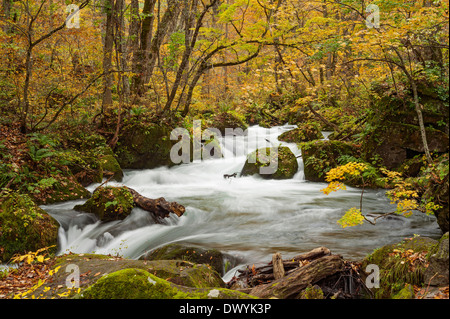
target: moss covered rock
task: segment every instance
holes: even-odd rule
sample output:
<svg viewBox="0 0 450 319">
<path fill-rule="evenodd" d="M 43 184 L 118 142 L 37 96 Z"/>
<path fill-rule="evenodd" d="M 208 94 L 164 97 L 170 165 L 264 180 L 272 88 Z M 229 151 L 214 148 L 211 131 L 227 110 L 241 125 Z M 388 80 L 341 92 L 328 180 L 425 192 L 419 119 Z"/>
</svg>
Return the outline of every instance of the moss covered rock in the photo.
<svg viewBox="0 0 450 319">
<path fill-rule="evenodd" d="M 206 265 L 202 265 L 180 260 L 163 260 L 153 261 L 133 260 L 109 255 L 87 254 L 67 254 L 55 258 L 52 270 L 52 275 L 40 286 L 36 288 L 27 296 L 31 298 L 33 295 L 37 297 L 49 299 L 54 298 L 72 298 L 76 294 L 73 290 L 67 293 L 66 282 L 69 270 L 73 265 L 77 265 L 80 275 L 81 273 L 79 284 L 81 291 L 86 288 L 96 283 L 100 278 L 118 271 L 131 268 L 140 269 L 149 273 L 172 284 L 179 285 L 186 289 L 191 288 L 195 289 L 210 288 L 220 289 L 226 287 L 219 274 Z"/>
<path fill-rule="evenodd" d="M 113 176 L 113 179 L 119 182 L 122 182 L 123 178 L 124 175 L 121 167 L 116 158 L 113 154 L 106 154 L 108 155 L 103 155 L 99 157 L 100 166 L 101 166 L 103 173 L 104 176 L 110 178 L 108 177 Z"/>
<path fill-rule="evenodd" d="M 326 173 L 332 168 L 334 168 L 340 165 L 339 159 L 344 156 L 356 158 L 359 156 L 359 146 L 352 143 L 328 140 L 317 140 L 309 142 L 303 143 L 300 145 L 304 166 L 305 179 L 314 182 L 325 182 Z"/>
<path fill-rule="evenodd" d="M 25 253 L 54 245 L 50 252 L 55 252 L 57 248 L 58 234 L 59 225 L 57 221 L 35 204 L 28 195 L 15 193 L 9 193 L 0 198 L 0 262 L 7 262 L 13 255 Z"/>
<path fill-rule="evenodd" d="M 244 131 L 248 127 L 243 116 L 242 116 L 236 112 L 232 111 L 222 111 L 224 112 L 219 112 L 210 119 L 207 124 L 209 128 L 214 128 L 218 129 L 223 136 L 227 134 L 226 129 L 229 128 L 231 129 L 240 128 Z"/>
<path fill-rule="evenodd" d="M 379 267 L 380 288 L 372 288 L 376 299 L 388 299 L 393 297 L 398 294 L 407 284 L 420 286 L 425 283 L 424 278 L 425 271 L 428 266 L 428 260 L 430 255 L 436 251 L 438 241 L 427 237 L 416 236 L 412 238 L 408 238 L 397 244 L 387 245 L 377 249 L 363 260 L 362 265 L 362 269 L 366 269 L 367 265 L 373 264 Z"/>
<path fill-rule="evenodd" d="M 288 147 L 269 147 L 256 150 L 247 156 L 247 159 L 241 172 L 241 176 L 258 175 L 266 179 L 290 179 L 297 173 L 298 165 L 296 157 Z"/>
<path fill-rule="evenodd" d="M 282 133 L 278 138 L 278 140 L 291 143 L 296 143 L 307 142 L 318 139 L 323 139 L 324 137 L 322 133 L 319 128 L 319 126 L 313 123 L 305 123 L 299 127 L 289 131 Z"/>
<path fill-rule="evenodd" d="M 144 255 L 141 259 L 146 260 L 184 260 L 192 262 L 198 264 L 208 264 L 216 271 L 220 274 L 223 274 L 224 269 L 224 262 L 222 253 L 220 251 L 213 249 L 203 249 L 203 248 L 174 243 L 156 249 Z"/>
<path fill-rule="evenodd" d="M 107 187 L 100 187 L 95 190 L 91 198 L 82 205 L 78 205 L 73 208 L 76 210 L 95 214 L 101 221 L 109 221 L 123 219 L 127 217 L 131 212 L 134 206 L 133 196 L 126 187 Z"/>
<path fill-rule="evenodd" d="M 423 155 L 424 149 L 419 126 L 415 125 L 389 121 L 387 121 L 377 127 L 372 134 L 367 134 L 362 144 L 362 157 L 366 160 L 370 161 L 374 156 L 378 156 L 381 160 L 382 165 L 389 169 L 395 169 L 402 165 L 406 160 L 411 158 L 419 153 Z M 430 127 L 426 127 L 426 132 L 428 147 L 431 152 L 447 152 L 449 147 L 449 138 L 447 134 L 439 130 Z"/>
<path fill-rule="evenodd" d="M 218 273 L 207 266 L 180 260 L 158 260 L 152 261 L 134 260 L 108 255 L 86 254 L 67 254 L 55 258 L 52 270 L 53 274 L 41 285 L 28 295 L 30 297 L 35 296 L 41 298 L 73 298 L 81 297 L 81 295 L 76 296 L 75 289 L 68 291 L 66 284 L 68 266 L 77 265 L 80 275 L 79 287 L 84 298 L 101 298 L 93 291 L 113 289 L 113 286 L 106 286 L 105 279 L 110 280 L 109 275 L 116 274 L 112 278 L 120 285 L 121 279 L 128 278 L 129 273 L 133 279 L 135 274 L 139 277 L 142 273 L 146 275 L 145 280 L 149 276 L 153 281 L 163 283 L 164 287 L 172 287 L 179 288 L 185 298 L 250 298 L 250 296 L 224 288 L 225 284 Z M 155 298 L 155 295 L 145 294 L 145 296 L 139 295 L 137 291 L 130 291 L 130 295 L 125 290 L 119 291 L 104 291 L 104 298 Z M 129 280 L 137 285 L 126 286 L 132 290 L 141 290 L 139 281 Z M 161 292 L 154 291 L 150 293 L 160 294 Z M 83 293 L 87 287 L 88 295 Z M 131 273 L 128 269 L 136 269 Z M 126 269 L 125 273 L 119 273 Z M 144 284 L 143 290 L 147 289 Z"/>
<path fill-rule="evenodd" d="M 118 162 L 123 169 L 148 169 L 163 166 L 169 166 L 173 164 L 170 158 L 170 150 L 174 144 L 170 139 L 171 128 L 165 126 L 152 123 L 147 123 L 134 120 L 127 122 L 121 130 L 115 151 Z"/>
<path fill-rule="evenodd" d="M 429 258 L 429 265 L 426 270 L 424 276 L 424 280 L 427 284 L 432 286 L 443 287 L 448 286 L 449 282 L 449 234 L 447 231 L 441 238 L 434 253 L 431 254 Z"/>
<path fill-rule="evenodd" d="M 83 291 L 79 296 L 84 299 L 214 299 L 231 298 L 235 299 L 240 298 L 252 298 L 249 296 L 239 292 L 221 288 L 208 289 L 196 288 L 188 288 L 174 284 L 155 276 L 145 270 L 132 268 L 117 271 L 101 278 L 94 284 Z"/>
</svg>

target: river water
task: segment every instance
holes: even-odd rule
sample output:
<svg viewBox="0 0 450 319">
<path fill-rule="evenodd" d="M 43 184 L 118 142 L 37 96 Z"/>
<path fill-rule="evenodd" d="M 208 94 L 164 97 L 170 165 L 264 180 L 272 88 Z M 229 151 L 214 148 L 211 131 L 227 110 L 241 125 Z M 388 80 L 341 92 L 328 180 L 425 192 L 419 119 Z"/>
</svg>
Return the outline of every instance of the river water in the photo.
<svg viewBox="0 0 450 319">
<path fill-rule="evenodd" d="M 245 162 L 246 154 L 259 147 L 281 144 L 277 139 L 280 134 L 295 127 L 287 125 L 267 129 L 257 126 L 249 128 L 246 136 L 235 137 L 232 144 L 228 138 L 220 139 L 224 158 L 210 159 L 176 166 L 144 170 L 126 170 L 122 183 L 112 182 L 108 185 L 125 185 L 150 198 L 164 197 L 169 201 L 175 201 L 185 206 L 186 212 L 181 218 L 174 216 L 165 220 L 165 224 L 155 224 L 145 211 L 137 208 L 124 220 L 102 223 L 90 214 L 76 212 L 72 208 L 84 200 L 41 206 L 62 224 L 59 232 L 60 252 L 111 254 L 136 259 L 146 252 L 168 243 L 181 242 L 220 250 L 237 266 L 250 263 L 267 262 L 273 253 L 278 252 L 287 257 L 308 251 L 319 246 L 326 246 L 334 253 L 343 255 L 345 259 L 359 259 L 382 245 L 396 242 L 416 234 L 437 238 L 441 233 L 434 218 L 417 212 L 408 218 L 397 216 L 378 220 L 376 226 L 368 224 L 342 229 L 336 222 L 348 208 L 359 207 L 361 189 L 352 188 L 325 195 L 321 191 L 327 184 L 309 182 L 304 179 L 302 159 L 298 157 L 299 169 L 294 178 L 287 180 L 266 180 L 255 176 L 225 179 L 222 175 L 240 172 Z M 366 213 L 377 214 L 393 211 L 393 207 L 385 196 L 383 190 L 365 190 L 362 210 Z M 295 144 L 281 143 L 289 148 L 297 155 L 301 155 Z M 99 185 L 95 184 L 88 187 L 91 192 Z"/>
</svg>

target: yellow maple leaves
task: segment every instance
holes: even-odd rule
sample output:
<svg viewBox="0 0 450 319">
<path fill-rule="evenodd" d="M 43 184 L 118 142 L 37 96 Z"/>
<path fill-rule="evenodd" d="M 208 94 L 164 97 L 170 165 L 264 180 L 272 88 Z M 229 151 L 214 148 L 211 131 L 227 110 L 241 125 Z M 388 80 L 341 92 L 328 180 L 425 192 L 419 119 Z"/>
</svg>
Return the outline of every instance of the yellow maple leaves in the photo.
<svg viewBox="0 0 450 319">
<path fill-rule="evenodd" d="M 354 177 L 360 175 L 363 171 L 367 169 L 367 165 L 363 163 L 353 162 L 348 163 L 331 169 L 327 172 L 325 180 L 329 183 L 327 187 L 321 190 L 325 194 L 327 195 L 333 191 L 344 190 L 347 188 L 342 181 L 348 178 Z"/>
</svg>

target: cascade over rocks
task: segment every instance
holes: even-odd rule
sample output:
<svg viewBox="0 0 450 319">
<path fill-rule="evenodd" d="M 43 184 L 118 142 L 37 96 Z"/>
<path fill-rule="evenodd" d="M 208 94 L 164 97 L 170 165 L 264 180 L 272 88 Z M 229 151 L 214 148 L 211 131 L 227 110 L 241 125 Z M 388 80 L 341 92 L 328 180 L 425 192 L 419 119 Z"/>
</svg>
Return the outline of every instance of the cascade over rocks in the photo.
<svg viewBox="0 0 450 319">
<path fill-rule="evenodd" d="M 152 199 L 143 196 L 133 189 L 125 186 L 121 187 L 111 187 L 98 187 L 94 192 L 91 198 L 82 205 L 76 205 L 73 209 L 95 214 L 100 220 L 104 221 L 121 220 L 127 217 L 131 212 L 133 207 L 137 206 L 149 212 L 156 222 L 159 222 L 161 219 L 169 217 L 170 212 L 180 217 L 185 212 L 185 208 L 181 205 L 175 202 L 167 202 L 164 198 Z"/>
</svg>

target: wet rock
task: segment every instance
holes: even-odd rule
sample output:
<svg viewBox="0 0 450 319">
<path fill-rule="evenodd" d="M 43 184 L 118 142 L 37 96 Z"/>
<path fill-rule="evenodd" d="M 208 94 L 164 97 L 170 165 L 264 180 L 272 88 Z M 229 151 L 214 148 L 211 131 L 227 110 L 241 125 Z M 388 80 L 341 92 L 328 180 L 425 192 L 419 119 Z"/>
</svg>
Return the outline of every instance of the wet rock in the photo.
<svg viewBox="0 0 450 319">
<path fill-rule="evenodd" d="M 120 133 L 118 142 L 115 151 L 118 162 L 123 169 L 149 169 L 161 166 L 169 166 L 173 164 L 170 158 L 170 150 L 174 144 L 170 139 L 170 134 L 171 130 L 169 127 L 152 123 L 142 123 L 138 121 L 133 121 L 125 124 Z"/>
<path fill-rule="evenodd" d="M 258 149 L 247 156 L 247 159 L 241 172 L 241 176 L 258 175 L 265 179 L 290 179 L 298 172 L 298 165 L 296 157 L 288 147 L 268 147 L 266 148 Z"/>
<path fill-rule="evenodd" d="M 77 205 L 73 208 L 76 210 L 94 214 L 101 220 L 104 221 L 120 220 L 126 218 L 131 212 L 134 206 L 133 196 L 126 187 L 99 187 L 94 192 L 91 198 L 82 205 Z"/>
</svg>

